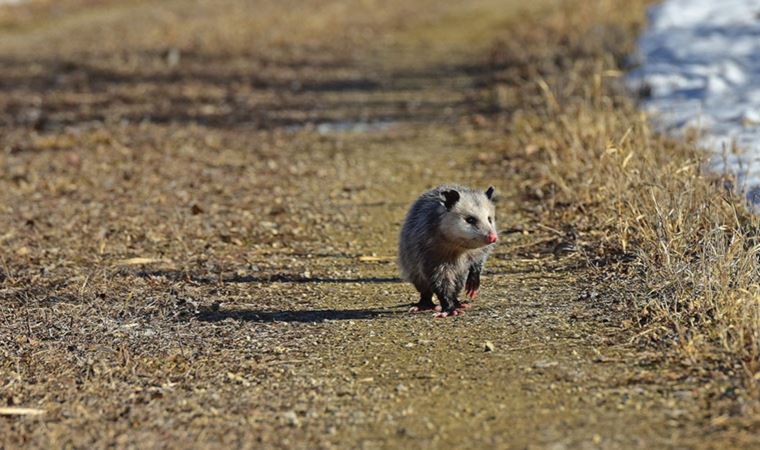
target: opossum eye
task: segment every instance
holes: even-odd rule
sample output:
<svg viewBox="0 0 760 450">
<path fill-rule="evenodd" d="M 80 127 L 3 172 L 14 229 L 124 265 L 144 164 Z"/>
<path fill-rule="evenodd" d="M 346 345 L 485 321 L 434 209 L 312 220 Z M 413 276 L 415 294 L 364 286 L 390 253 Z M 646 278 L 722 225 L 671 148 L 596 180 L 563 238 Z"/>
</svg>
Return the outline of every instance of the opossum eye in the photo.
<svg viewBox="0 0 760 450">
<path fill-rule="evenodd" d="M 492 224 L 492 217 L 489 216 L 488 219 L 489 224 Z"/>
<path fill-rule="evenodd" d="M 474 225 L 478 222 L 477 218 L 473 216 L 470 216 L 465 219 L 465 221 L 469 224 Z"/>
</svg>

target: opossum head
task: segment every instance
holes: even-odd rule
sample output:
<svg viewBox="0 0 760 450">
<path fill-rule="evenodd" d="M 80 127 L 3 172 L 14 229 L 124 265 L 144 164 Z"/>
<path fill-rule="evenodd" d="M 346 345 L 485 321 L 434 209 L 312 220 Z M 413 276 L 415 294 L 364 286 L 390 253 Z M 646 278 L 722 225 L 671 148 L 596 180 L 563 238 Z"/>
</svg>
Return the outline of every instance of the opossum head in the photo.
<svg viewBox="0 0 760 450">
<path fill-rule="evenodd" d="M 450 244 L 463 249 L 474 249 L 495 243 L 498 239 L 495 218 L 495 207 L 493 201 L 494 188 L 490 187 L 485 191 L 475 191 L 467 189 L 459 189 L 453 188 L 441 192 L 441 199 L 446 210 L 441 219 L 440 230 L 443 235 Z"/>
</svg>

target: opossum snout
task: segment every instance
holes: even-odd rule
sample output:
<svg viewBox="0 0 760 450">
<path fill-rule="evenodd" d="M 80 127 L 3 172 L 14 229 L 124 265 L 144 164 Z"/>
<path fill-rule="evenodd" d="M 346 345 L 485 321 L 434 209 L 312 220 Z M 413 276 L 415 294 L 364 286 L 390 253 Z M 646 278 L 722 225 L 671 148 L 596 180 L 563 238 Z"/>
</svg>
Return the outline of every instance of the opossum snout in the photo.
<svg viewBox="0 0 760 450">
<path fill-rule="evenodd" d="M 495 232 L 490 232 L 486 237 L 487 242 L 490 244 L 497 242 L 498 238 Z"/>
</svg>

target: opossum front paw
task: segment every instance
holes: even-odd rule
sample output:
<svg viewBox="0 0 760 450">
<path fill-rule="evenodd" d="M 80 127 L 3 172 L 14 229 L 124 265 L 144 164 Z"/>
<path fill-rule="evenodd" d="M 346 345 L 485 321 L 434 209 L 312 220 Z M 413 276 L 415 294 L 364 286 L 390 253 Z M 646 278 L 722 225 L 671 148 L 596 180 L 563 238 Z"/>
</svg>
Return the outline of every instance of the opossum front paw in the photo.
<svg viewBox="0 0 760 450">
<path fill-rule="evenodd" d="M 470 270 L 467 277 L 465 285 L 465 290 L 466 296 L 471 299 L 475 299 L 478 293 L 480 284 L 480 272 L 478 271 Z"/>
<path fill-rule="evenodd" d="M 433 316 L 436 318 L 442 318 L 459 316 L 464 314 L 465 313 L 464 308 L 463 310 L 461 306 L 460 308 L 451 310 L 449 311 L 444 311 L 438 312 Z"/>
<path fill-rule="evenodd" d="M 409 309 L 409 313 L 416 313 L 428 311 L 441 311 L 441 306 L 436 305 L 431 302 L 423 302 L 421 301 L 414 305 Z"/>
</svg>

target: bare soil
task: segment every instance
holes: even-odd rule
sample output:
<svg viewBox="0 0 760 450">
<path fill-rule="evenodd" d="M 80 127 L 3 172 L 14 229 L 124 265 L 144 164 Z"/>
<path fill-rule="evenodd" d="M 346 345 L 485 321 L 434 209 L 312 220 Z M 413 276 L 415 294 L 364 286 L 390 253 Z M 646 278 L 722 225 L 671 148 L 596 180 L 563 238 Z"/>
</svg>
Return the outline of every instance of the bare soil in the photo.
<svg viewBox="0 0 760 450">
<path fill-rule="evenodd" d="M 535 177 L 529 149 L 510 146 L 501 133 L 488 85 L 488 50 L 501 31 L 528 9 L 553 8 L 556 2 L 540 1 L 528 6 L 509 0 L 415 2 L 265 1 L 73 3 L 61 10 L 33 3 L 3 14 L 0 43 L 0 406 L 42 409 L 43 415 L 0 415 L 0 447 L 241 448 L 554 448 L 712 447 L 760 445 L 755 436 L 714 413 L 715 391 L 731 397 L 730 382 L 679 364 L 654 348 L 640 347 L 625 321 L 630 297 L 639 293 L 608 270 L 589 268 L 581 256 L 566 250 L 566 231 L 541 221 L 542 201 L 530 192 Z M 394 260 L 397 232 L 406 209 L 421 191 L 446 181 L 497 189 L 501 242 L 485 273 L 481 295 L 464 317 L 441 319 L 406 312 L 416 298 L 413 288 L 398 279 Z"/>
</svg>

